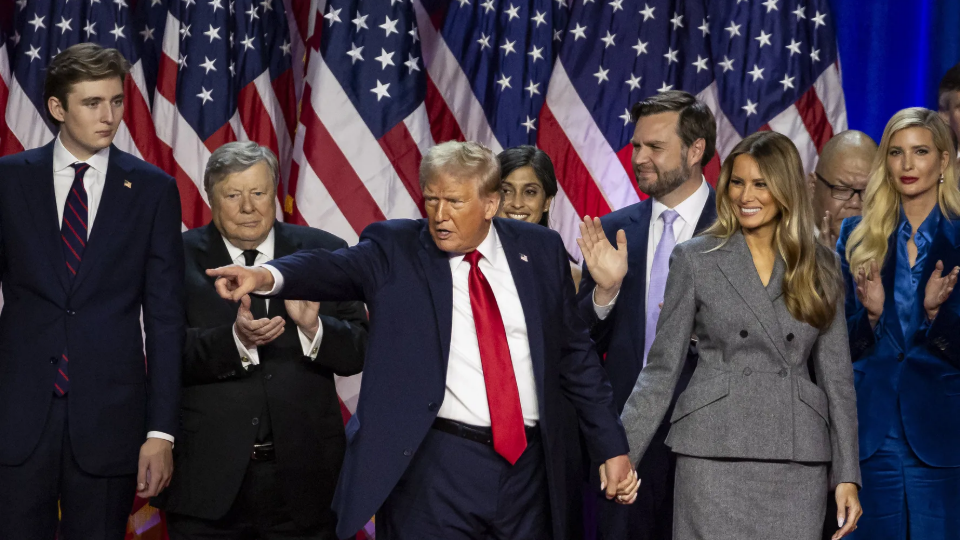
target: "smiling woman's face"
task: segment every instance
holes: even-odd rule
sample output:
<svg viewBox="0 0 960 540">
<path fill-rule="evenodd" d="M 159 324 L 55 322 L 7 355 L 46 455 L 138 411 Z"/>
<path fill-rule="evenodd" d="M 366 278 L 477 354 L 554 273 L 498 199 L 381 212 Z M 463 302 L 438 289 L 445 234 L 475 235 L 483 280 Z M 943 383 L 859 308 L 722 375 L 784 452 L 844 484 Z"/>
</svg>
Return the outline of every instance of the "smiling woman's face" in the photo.
<svg viewBox="0 0 960 540">
<path fill-rule="evenodd" d="M 886 160 L 889 171 L 897 190 L 906 198 L 914 198 L 927 194 L 935 194 L 939 179 L 949 157 L 937 151 L 931 131 L 923 127 L 909 127 L 896 132 L 891 138 Z"/>
<path fill-rule="evenodd" d="M 728 187 L 728 194 L 737 218 L 743 230 L 754 230 L 775 225 L 780 213 L 779 207 L 768 187 L 768 181 L 763 178 L 756 160 L 751 156 L 744 153 L 735 158 L 733 168 Z"/>
<path fill-rule="evenodd" d="M 502 189 L 504 198 L 500 216 L 535 223 L 539 223 L 544 213 L 548 211 L 553 198 L 547 196 L 542 184 L 537 177 L 532 166 L 524 166 L 513 171 L 503 180 Z"/>
</svg>

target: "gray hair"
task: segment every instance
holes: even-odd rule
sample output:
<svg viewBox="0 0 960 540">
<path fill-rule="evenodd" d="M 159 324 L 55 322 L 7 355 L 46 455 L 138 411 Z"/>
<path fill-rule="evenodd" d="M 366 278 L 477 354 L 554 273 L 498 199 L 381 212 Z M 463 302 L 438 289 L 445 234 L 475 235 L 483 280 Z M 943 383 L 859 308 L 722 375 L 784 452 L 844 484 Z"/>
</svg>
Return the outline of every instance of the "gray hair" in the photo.
<svg viewBox="0 0 960 540">
<path fill-rule="evenodd" d="M 279 170 L 278 161 L 274 153 L 268 148 L 251 141 L 242 142 L 237 141 L 224 144 L 215 150 L 211 155 L 207 163 L 204 174 L 204 188 L 208 195 L 212 195 L 214 186 L 226 177 L 231 174 L 245 171 L 257 163 L 264 162 L 270 171 L 275 189 L 279 186 Z"/>
<path fill-rule="evenodd" d="M 463 142 L 449 141 L 437 145 L 429 149 L 423 157 L 419 172 L 419 180 L 421 191 L 425 189 L 427 183 L 439 174 L 446 174 L 458 179 L 474 179 L 479 181 L 481 193 L 487 195 L 500 192 L 501 188 L 500 167 L 497 157 L 490 149 L 480 143 L 469 141 Z"/>
</svg>

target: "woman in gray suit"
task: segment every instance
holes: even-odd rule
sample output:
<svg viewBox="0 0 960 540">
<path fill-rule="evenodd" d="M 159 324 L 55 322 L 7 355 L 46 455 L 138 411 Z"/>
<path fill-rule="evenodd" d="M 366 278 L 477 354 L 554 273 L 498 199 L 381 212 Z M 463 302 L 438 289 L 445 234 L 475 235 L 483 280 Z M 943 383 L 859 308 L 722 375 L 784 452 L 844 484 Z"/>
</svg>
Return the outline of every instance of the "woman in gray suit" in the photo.
<svg viewBox="0 0 960 540">
<path fill-rule="evenodd" d="M 743 139 L 724 162 L 717 187 L 717 222 L 701 236 L 679 245 L 674 249 L 655 341 L 622 415 L 635 464 L 640 460 L 667 409 L 693 334 L 698 338 L 699 362 L 687 390 L 680 396 L 673 411 L 667 444 L 678 454 L 673 532 L 675 540 L 714 539 L 814 540 L 820 537 L 828 487 L 835 488 L 840 527 L 834 538 L 840 538 L 854 529 L 861 513 L 857 490 L 860 483 L 855 395 L 843 309 L 843 291 L 836 255 L 815 242 L 814 221 L 799 154 L 788 138 L 774 132 L 760 132 Z M 595 223 L 585 223 L 584 256 L 592 273 L 627 257 L 611 246 Z"/>
</svg>

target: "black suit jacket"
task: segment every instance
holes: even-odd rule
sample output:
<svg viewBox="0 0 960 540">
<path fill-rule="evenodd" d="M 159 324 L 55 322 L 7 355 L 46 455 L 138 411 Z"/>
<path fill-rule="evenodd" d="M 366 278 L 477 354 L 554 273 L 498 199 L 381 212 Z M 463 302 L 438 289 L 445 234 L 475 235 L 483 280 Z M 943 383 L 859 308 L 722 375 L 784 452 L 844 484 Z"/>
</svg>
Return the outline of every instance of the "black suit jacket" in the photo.
<svg viewBox="0 0 960 540">
<path fill-rule="evenodd" d="M 265 403 L 269 409 L 280 484 L 294 521 L 305 527 L 334 522 L 330 506 L 343 458 L 345 443 L 343 421 L 334 383 L 334 375 L 352 375 L 361 372 L 366 347 L 367 323 L 365 308 L 361 302 L 321 302 L 320 311 L 323 335 L 316 361 L 304 356 L 295 323 L 287 316 L 282 299 L 270 299 L 268 317 L 281 316 L 286 320 L 285 332 L 269 345 L 257 347 L 261 365 L 243 369 L 232 331 L 239 304 L 220 299 L 204 270 L 232 264 L 221 233 L 212 224 L 184 233 L 187 293 L 187 335 L 183 363 L 182 435 L 175 448 L 175 472 L 170 487 L 154 503 L 168 511 L 208 519 L 223 518 L 237 496 L 259 428 L 251 420 L 260 417 Z M 275 258 L 306 249 L 336 249 L 347 246 L 344 241 L 322 230 L 276 222 L 275 227 Z"/>
<path fill-rule="evenodd" d="M 102 196 L 78 273 L 71 285 L 64 258 L 53 180 L 53 141 L 43 147 L 0 158 L 0 273 L 4 303 L 0 320 L 0 465 L 13 466 L 23 463 L 38 445 L 51 403 L 59 356 L 70 347 L 69 433 L 73 452 L 81 468 L 91 474 L 109 476 L 137 473 L 139 451 L 149 430 L 176 436 L 183 327 L 183 257 L 179 192 L 174 179 L 161 170 L 111 146 Z"/>
</svg>

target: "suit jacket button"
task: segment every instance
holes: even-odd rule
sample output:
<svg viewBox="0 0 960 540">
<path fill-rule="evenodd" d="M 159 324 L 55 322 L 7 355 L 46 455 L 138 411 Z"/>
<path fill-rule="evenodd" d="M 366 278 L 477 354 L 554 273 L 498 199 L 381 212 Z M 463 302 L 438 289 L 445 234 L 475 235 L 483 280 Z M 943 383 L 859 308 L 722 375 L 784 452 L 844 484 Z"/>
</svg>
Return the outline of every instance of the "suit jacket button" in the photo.
<svg viewBox="0 0 960 540">
<path fill-rule="evenodd" d="M 409 449 L 404 449 L 403 451 L 403 455 L 406 456 L 410 456 L 412 453 L 413 452 Z"/>
<path fill-rule="evenodd" d="M 745 376 L 749 376 L 752 374 L 752 370 L 750 367 L 746 367 L 743 371 L 743 375 Z"/>
<path fill-rule="evenodd" d="M 795 337 L 793 333 L 789 333 L 786 337 L 787 341 L 792 341 L 794 338 Z"/>
<path fill-rule="evenodd" d="M 783 378 L 787 377 L 788 373 L 788 371 L 786 368 L 782 368 L 779 372 L 779 376 L 782 378 Z"/>
<path fill-rule="evenodd" d="M 432 412 L 433 412 L 437 411 L 439 407 L 437 403 L 431 402 L 428 405 L 428 410 Z"/>
<path fill-rule="evenodd" d="M 897 357 L 897 361 L 900 362 L 902 362 L 904 359 L 904 355 L 903 353 L 899 353 Z"/>
<path fill-rule="evenodd" d="M 57 364 L 59 360 L 58 359 L 57 357 L 50 357 L 49 360 L 51 364 Z"/>
<path fill-rule="evenodd" d="M 257 425 L 258 425 L 260 421 L 259 418 L 255 417 L 252 420 L 252 425 L 256 426 Z"/>
<path fill-rule="evenodd" d="M 740 332 L 740 336 L 741 338 L 745 338 L 749 335 L 748 334 L 747 330 L 741 330 Z"/>
<path fill-rule="evenodd" d="M 265 380 L 269 380 L 272 379 L 272 374 L 268 374 L 270 373 L 266 374 L 265 373 L 264 378 Z"/>
</svg>

